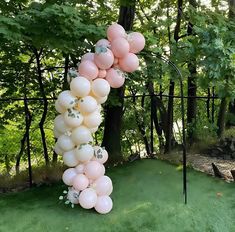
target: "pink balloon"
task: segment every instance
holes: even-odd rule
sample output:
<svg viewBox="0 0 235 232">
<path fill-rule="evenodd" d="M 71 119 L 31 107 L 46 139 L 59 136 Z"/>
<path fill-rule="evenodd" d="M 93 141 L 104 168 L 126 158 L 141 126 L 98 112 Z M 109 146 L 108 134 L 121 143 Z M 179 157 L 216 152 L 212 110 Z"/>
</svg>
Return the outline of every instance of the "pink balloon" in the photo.
<svg viewBox="0 0 235 232">
<path fill-rule="evenodd" d="M 133 72 L 138 69 L 139 64 L 139 60 L 137 56 L 136 55 L 132 53 L 128 53 L 126 56 L 120 59 L 119 60 L 119 65 L 122 70 L 126 72 Z"/>
<path fill-rule="evenodd" d="M 97 195 L 94 189 L 90 188 L 88 188 L 84 190 L 80 193 L 79 198 L 79 202 L 81 206 L 82 207 L 86 209 L 90 209 L 94 207 L 96 205 L 97 199 Z"/>
<path fill-rule="evenodd" d="M 124 74 L 121 70 L 112 68 L 107 71 L 106 79 L 109 83 L 112 88 L 117 88 L 121 87 L 124 83 L 125 82 L 125 78 Z"/>
<path fill-rule="evenodd" d="M 127 38 L 130 46 L 130 52 L 133 53 L 137 53 L 139 52 L 144 48 L 145 44 L 145 40 L 144 36 L 141 33 L 137 32 L 133 32 L 129 34 Z"/>
<path fill-rule="evenodd" d="M 88 187 L 89 183 L 89 181 L 87 177 L 83 174 L 78 174 L 73 180 L 73 185 L 74 189 L 78 190 L 79 191 L 83 190 Z"/>
<path fill-rule="evenodd" d="M 105 47 L 98 47 L 97 46 L 96 51 L 94 58 L 95 64 L 101 69 L 107 69 L 111 67 L 114 61 L 114 57 L 112 51 L 109 49 Z"/>
<path fill-rule="evenodd" d="M 75 168 L 70 168 L 66 170 L 65 170 L 62 177 L 63 182 L 67 185 L 72 186 L 73 182 L 73 180 L 77 174 L 75 170 Z"/>
<path fill-rule="evenodd" d="M 95 189 L 98 196 L 105 195 L 109 195 L 111 194 L 110 190 L 112 189 L 112 183 L 111 179 L 107 176 L 102 176 L 96 180 L 92 185 L 93 188 Z"/>
<path fill-rule="evenodd" d="M 116 23 L 111 25 L 110 25 L 107 30 L 107 36 L 109 41 L 111 41 L 115 39 L 116 38 L 120 37 L 125 38 L 126 34 L 125 29 L 120 25 Z"/>
<path fill-rule="evenodd" d="M 101 78 L 105 78 L 107 73 L 106 70 L 100 69 L 99 72 L 98 77 Z"/>
<path fill-rule="evenodd" d="M 85 168 L 84 164 L 80 164 L 76 166 L 75 169 L 76 173 L 79 174 L 83 174 L 84 172 L 84 166 Z"/>
<path fill-rule="evenodd" d="M 90 179 L 94 179 L 93 180 L 97 179 L 102 176 L 104 175 L 105 171 L 105 169 L 103 165 L 96 161 L 90 161 L 85 167 L 84 171 L 86 176 Z"/>
<path fill-rule="evenodd" d="M 106 48 L 110 47 L 110 42 L 106 39 L 100 39 L 96 44 L 95 46 L 99 46 L 108 47 Z"/>
<path fill-rule="evenodd" d="M 80 75 L 87 78 L 88 80 L 92 80 L 96 78 L 97 78 L 98 74 L 98 70 L 99 71 L 97 67 L 93 62 L 89 60 L 84 60 L 86 61 L 82 61 L 79 66 L 78 69 Z"/>
<path fill-rule="evenodd" d="M 124 38 L 118 38 L 114 39 L 111 43 L 111 49 L 115 57 L 121 58 L 128 54 L 129 52 L 130 47 L 128 41 Z"/>
<path fill-rule="evenodd" d="M 112 209 L 113 205 L 112 199 L 108 196 L 100 196 L 97 198 L 97 202 L 95 206 L 95 210 L 99 213 L 101 214 L 105 214 L 109 213 Z"/>
<path fill-rule="evenodd" d="M 91 52 L 84 54 L 81 59 L 81 61 L 87 61 L 85 60 L 94 61 L 94 53 L 89 53 Z"/>
</svg>

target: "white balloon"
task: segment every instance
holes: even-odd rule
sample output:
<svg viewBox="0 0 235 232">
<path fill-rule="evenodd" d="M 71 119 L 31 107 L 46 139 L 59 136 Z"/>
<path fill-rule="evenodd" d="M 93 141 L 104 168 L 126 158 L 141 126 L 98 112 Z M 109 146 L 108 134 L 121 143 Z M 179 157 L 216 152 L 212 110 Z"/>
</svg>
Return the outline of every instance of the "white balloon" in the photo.
<svg viewBox="0 0 235 232">
<path fill-rule="evenodd" d="M 84 125 L 88 127 L 89 128 L 93 128 L 99 126 L 101 124 L 102 120 L 101 114 L 97 111 L 92 112 L 94 113 L 89 114 L 84 117 Z"/>
<path fill-rule="evenodd" d="M 60 148 L 61 148 L 65 151 L 67 151 L 72 150 L 75 146 L 75 145 L 70 136 L 65 135 L 61 135 L 58 139 L 57 141 Z"/>
<path fill-rule="evenodd" d="M 75 168 L 70 168 L 66 170 L 65 170 L 62 177 L 63 182 L 67 185 L 72 186 L 73 182 L 73 180 L 76 176 L 77 174 L 75 170 Z"/>
<path fill-rule="evenodd" d="M 85 97 L 84 97 L 80 99 L 79 98 L 78 105 L 79 109 L 82 113 L 87 114 L 94 112 L 97 108 L 97 103 L 96 99 L 91 96 L 87 96 Z"/>
<path fill-rule="evenodd" d="M 94 148 L 94 156 L 92 160 L 96 161 L 102 164 L 104 164 L 108 159 L 108 153 L 104 148 L 97 146 L 92 147 Z"/>
<path fill-rule="evenodd" d="M 75 169 L 78 174 L 83 174 L 84 172 L 84 166 L 85 168 L 84 164 L 80 164 L 76 166 Z"/>
<path fill-rule="evenodd" d="M 67 199 L 73 204 L 79 204 L 79 199 L 78 201 L 79 194 L 80 192 L 71 187 L 70 187 L 68 192 L 67 195 Z"/>
<path fill-rule="evenodd" d="M 78 97 L 84 97 L 88 95 L 91 89 L 91 85 L 89 80 L 84 77 L 80 76 L 75 78 L 71 81 L 70 86 L 70 88 L 73 94 Z"/>
<path fill-rule="evenodd" d="M 87 162 L 91 160 L 93 156 L 94 152 L 94 150 L 92 146 L 88 144 L 82 144 L 75 150 L 75 154 L 78 161 L 83 162 Z"/>
<path fill-rule="evenodd" d="M 106 97 L 96 97 L 96 100 L 98 104 L 102 104 L 105 103 L 108 97 L 109 96 L 104 96 Z"/>
<path fill-rule="evenodd" d="M 56 129 L 54 126 L 53 131 L 54 137 L 57 138 L 63 134 L 57 130 Z"/>
<path fill-rule="evenodd" d="M 70 108 L 74 107 L 75 106 L 77 102 L 77 98 L 73 95 L 72 95 L 71 91 L 67 90 L 62 92 L 61 92 L 58 97 L 58 102 L 59 100 L 60 105 L 67 109 Z"/>
<path fill-rule="evenodd" d="M 69 109 L 64 113 L 63 117 L 64 115 L 64 120 L 66 124 L 70 127 L 77 127 L 81 125 L 83 121 L 83 115 L 77 110 L 73 109 Z"/>
<path fill-rule="evenodd" d="M 92 138 L 90 130 L 86 127 L 84 126 L 80 126 L 76 128 L 72 131 L 71 137 L 73 142 L 77 145 L 85 143 L 88 143 L 93 141 L 93 138 Z"/>
<path fill-rule="evenodd" d="M 64 152 L 62 148 L 61 149 L 57 142 L 56 141 L 55 147 L 54 145 L 54 150 L 57 155 L 62 155 Z"/>
<path fill-rule="evenodd" d="M 79 198 L 79 202 L 81 206 L 82 207 L 86 209 L 90 209 L 94 207 L 96 205 L 97 199 L 97 195 L 94 189 L 90 188 L 88 188 L 84 190 L 80 193 Z"/>
<path fill-rule="evenodd" d="M 113 205 L 112 199 L 108 196 L 104 195 L 106 196 L 100 196 L 97 198 L 97 202 L 95 206 L 95 210 L 99 213 L 101 214 L 105 214 L 109 213 L 112 209 Z"/>
<path fill-rule="evenodd" d="M 65 164 L 66 165 L 70 167 L 76 167 L 74 166 L 78 165 L 78 161 L 76 157 L 75 152 L 76 149 L 71 150 L 66 152 L 64 152 L 63 156 L 63 160 Z"/>
<path fill-rule="evenodd" d="M 59 115 L 55 118 L 54 123 L 54 127 L 56 131 L 61 133 L 62 134 L 66 133 L 66 132 L 71 130 L 71 128 L 67 125 L 65 123 L 64 119 L 62 115 Z"/>
<path fill-rule="evenodd" d="M 91 128 L 89 128 L 89 129 L 91 133 L 95 133 L 98 129 L 98 125 L 97 127 Z"/>
<path fill-rule="evenodd" d="M 92 90 L 93 94 L 97 97 L 104 97 L 108 95 L 110 91 L 110 86 L 108 82 L 109 81 L 105 81 L 107 80 L 100 78 L 98 78 L 93 81 L 92 82 Z"/>
<path fill-rule="evenodd" d="M 58 100 L 58 98 L 55 102 L 55 107 L 56 111 L 62 114 L 63 113 L 66 111 L 66 108 L 61 105 Z"/>
</svg>

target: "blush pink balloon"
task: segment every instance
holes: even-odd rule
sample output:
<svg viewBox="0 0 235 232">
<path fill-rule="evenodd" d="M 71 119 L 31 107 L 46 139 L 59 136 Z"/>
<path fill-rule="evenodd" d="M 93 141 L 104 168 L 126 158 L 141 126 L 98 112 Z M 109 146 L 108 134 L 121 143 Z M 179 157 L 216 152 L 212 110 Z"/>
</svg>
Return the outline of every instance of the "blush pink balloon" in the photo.
<svg viewBox="0 0 235 232">
<path fill-rule="evenodd" d="M 93 188 L 95 189 L 98 196 L 105 195 L 109 195 L 111 194 L 110 190 L 112 189 L 112 183 L 111 179 L 107 176 L 102 176 L 96 180 L 92 185 Z"/>
<path fill-rule="evenodd" d="M 110 49 L 103 47 L 102 47 L 104 50 L 100 52 L 96 52 L 94 56 L 94 61 L 97 66 L 101 69 L 107 69 L 111 67 L 114 61 L 114 57 L 112 51 Z"/>
<path fill-rule="evenodd" d="M 98 77 L 101 78 L 105 78 L 107 73 L 106 70 L 100 69 L 99 72 Z"/>
<path fill-rule="evenodd" d="M 119 60 L 119 66 L 123 71 L 131 73 L 132 72 L 133 72 L 138 69 L 139 65 L 139 61 L 138 57 L 134 54 L 132 53 L 128 53 L 126 56 L 120 59 Z"/>
<path fill-rule="evenodd" d="M 75 168 L 70 168 L 66 170 L 65 170 L 62 177 L 63 182 L 67 185 L 72 186 L 73 182 L 73 180 L 76 176 L 77 174 L 75 170 Z"/>
<path fill-rule="evenodd" d="M 118 38 L 114 39 L 111 43 L 111 49 L 115 57 L 121 58 L 128 54 L 129 52 L 130 47 L 128 41 L 124 38 Z"/>
<path fill-rule="evenodd" d="M 137 32 L 133 32 L 129 34 L 127 38 L 128 41 L 130 46 L 130 52 L 133 53 L 137 53 L 139 52 L 144 48 L 145 44 L 145 39 L 143 35 L 141 33 Z"/>
<path fill-rule="evenodd" d="M 94 179 L 93 180 L 97 179 L 102 176 L 104 175 L 105 171 L 105 169 L 103 165 L 96 161 L 90 161 L 90 163 L 89 161 L 85 167 L 84 171 L 86 176 L 90 179 Z"/>
<path fill-rule="evenodd" d="M 109 213 L 112 209 L 113 205 L 112 199 L 108 196 L 100 196 L 97 198 L 97 202 L 95 206 L 95 210 L 99 213 L 101 214 L 105 214 Z"/>
<path fill-rule="evenodd" d="M 100 39 L 96 44 L 95 46 L 99 46 L 108 47 L 106 48 L 110 47 L 110 42 L 106 39 Z"/>
<path fill-rule="evenodd" d="M 94 53 L 89 53 L 91 52 L 84 54 L 81 59 L 81 61 L 87 61 L 85 60 L 94 61 Z"/>
<path fill-rule="evenodd" d="M 83 174 L 84 172 L 84 166 L 85 168 L 84 164 L 80 164 L 76 166 L 75 169 L 76 173 L 79 174 Z"/>
<path fill-rule="evenodd" d="M 82 61 L 79 66 L 78 69 L 79 74 L 84 77 L 88 79 L 88 80 L 92 80 L 96 78 L 97 78 L 99 70 L 98 69 L 95 63 L 89 60 L 84 60 L 86 61 Z"/>
<path fill-rule="evenodd" d="M 120 25 L 116 23 L 111 25 L 110 25 L 107 30 L 107 36 L 109 41 L 111 41 L 115 39 L 116 38 L 120 37 L 125 38 L 126 34 L 125 29 Z"/>
<path fill-rule="evenodd" d="M 87 188 L 89 184 L 89 181 L 87 177 L 83 174 L 79 174 L 75 176 L 73 180 L 73 185 L 74 189 L 78 190 L 79 191 L 83 190 Z"/>
<path fill-rule="evenodd" d="M 88 189 L 83 190 L 80 194 L 78 199 L 81 206 L 82 207 L 86 209 L 90 209 L 94 207 L 96 205 L 97 201 L 97 195 L 94 189 L 90 188 L 86 188 Z"/>
<path fill-rule="evenodd" d="M 112 68 L 107 71 L 106 79 L 109 83 L 112 88 L 117 88 L 121 87 L 124 83 L 125 81 L 125 77 L 122 71 L 118 69 L 117 69 Z"/>
</svg>

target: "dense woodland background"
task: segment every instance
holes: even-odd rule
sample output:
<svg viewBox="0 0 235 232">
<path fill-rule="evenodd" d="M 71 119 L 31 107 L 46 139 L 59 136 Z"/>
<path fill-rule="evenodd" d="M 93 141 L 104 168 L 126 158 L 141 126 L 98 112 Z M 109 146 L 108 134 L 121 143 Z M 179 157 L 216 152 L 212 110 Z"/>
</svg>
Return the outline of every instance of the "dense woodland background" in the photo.
<svg viewBox="0 0 235 232">
<path fill-rule="evenodd" d="M 123 88 L 113 91 L 104 107 L 104 121 L 95 137 L 96 142 L 106 147 L 110 156 L 109 162 L 114 163 L 126 159 L 131 155 L 140 153 L 151 157 L 157 153 L 170 152 L 175 149 L 179 149 L 182 140 L 181 123 L 180 99 L 172 96 L 180 96 L 179 77 L 174 69 L 160 58 L 163 57 L 175 63 L 182 73 L 184 88 L 186 114 L 185 112 L 188 148 L 208 145 L 224 136 L 234 135 L 235 113 L 235 0 L 222 1 L 216 0 L 201 1 L 191 0 L 187 1 L 177 0 L 154 1 L 150 0 L 111 1 L 57 0 L 34 1 L 28 0 L 1 0 L 0 5 L 0 87 L 0 175 L 12 175 L 27 168 L 27 158 L 26 139 L 29 131 L 31 159 L 33 168 L 54 164 L 61 160 L 53 151 L 55 140 L 53 134 L 53 120 L 57 115 L 54 105 L 56 96 L 63 90 L 67 89 L 70 76 L 70 68 L 76 67 L 82 55 L 88 51 L 93 50 L 96 41 L 104 37 L 107 26 L 114 22 L 119 22 L 128 31 L 138 31 L 144 34 L 146 41 L 146 46 L 144 50 L 139 56 L 141 60 L 141 66 L 139 70 L 127 77 L 126 84 Z M 154 131 L 153 150 L 151 146 L 151 113 Z M 30 127 L 25 126 L 25 114 Z"/>
</svg>

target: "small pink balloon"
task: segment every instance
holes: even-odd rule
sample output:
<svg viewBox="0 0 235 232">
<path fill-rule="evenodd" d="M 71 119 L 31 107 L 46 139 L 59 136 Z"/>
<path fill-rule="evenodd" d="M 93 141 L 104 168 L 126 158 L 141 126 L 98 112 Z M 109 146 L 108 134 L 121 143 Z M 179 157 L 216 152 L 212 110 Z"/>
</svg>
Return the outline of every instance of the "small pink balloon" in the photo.
<svg viewBox="0 0 235 232">
<path fill-rule="evenodd" d="M 98 77 L 101 78 L 105 78 L 107 73 L 106 70 L 100 69 L 99 72 Z"/>
<path fill-rule="evenodd" d="M 96 180 L 92 185 L 93 188 L 95 189 L 98 196 L 105 195 L 109 195 L 111 194 L 110 190 L 112 189 L 112 183 L 111 179 L 107 176 L 102 176 Z"/>
<path fill-rule="evenodd" d="M 89 181 L 87 177 L 83 174 L 79 174 L 75 176 L 73 180 L 73 185 L 74 189 L 78 190 L 79 191 L 83 190 L 87 188 L 89 184 Z"/>
<path fill-rule="evenodd" d="M 87 61 L 85 60 L 94 61 L 94 53 L 89 53 L 91 52 L 84 54 L 81 59 L 81 61 Z"/>
<path fill-rule="evenodd" d="M 106 79 L 109 83 L 112 88 L 117 88 L 121 87 L 124 83 L 125 82 L 125 78 L 124 74 L 121 70 L 113 68 L 112 68 L 107 71 Z"/>
<path fill-rule="evenodd" d="M 139 52 L 144 48 L 145 44 L 145 39 L 143 35 L 141 33 L 137 32 L 133 32 L 129 34 L 127 38 L 128 41 L 130 46 L 130 52 L 133 53 L 137 53 Z"/>
<path fill-rule="evenodd" d="M 86 176 L 90 179 L 94 179 L 93 180 L 97 179 L 102 176 L 104 175 L 105 171 L 105 169 L 103 165 L 96 161 L 90 161 L 90 163 L 89 161 L 85 167 L 84 171 Z"/>
<path fill-rule="evenodd" d="M 80 194 L 78 199 L 81 206 L 82 207 L 86 209 L 90 209 L 94 207 L 96 205 L 97 201 L 97 195 L 94 189 L 90 188 L 86 188 L 88 189 L 83 190 Z"/>
<path fill-rule="evenodd" d="M 77 174 L 75 170 L 75 168 L 70 168 L 66 170 L 65 170 L 62 177 L 63 182 L 67 185 L 72 186 L 73 182 L 73 180 L 76 176 Z"/>
<path fill-rule="evenodd" d="M 112 51 L 109 49 L 105 47 L 98 47 L 97 46 L 96 51 L 94 58 L 94 61 L 97 66 L 101 69 L 107 69 L 111 67 L 114 61 L 114 57 Z"/>
<path fill-rule="evenodd" d="M 132 53 L 128 53 L 126 56 L 120 59 L 119 60 L 119 65 L 122 70 L 126 72 L 130 72 L 129 73 L 133 72 L 138 69 L 139 65 L 139 61 L 138 57 L 134 54 Z"/>
<path fill-rule="evenodd" d="M 79 174 L 83 174 L 84 172 L 84 166 L 85 168 L 84 164 L 80 164 L 76 166 L 75 169 L 76 173 Z"/>
<path fill-rule="evenodd" d="M 88 80 L 92 80 L 96 78 L 97 78 L 99 70 L 98 69 L 95 63 L 89 60 L 84 60 L 86 61 L 82 61 L 79 66 L 78 69 L 80 75 L 88 79 Z"/>
<path fill-rule="evenodd" d="M 99 46 L 108 47 L 106 48 L 110 47 L 110 42 L 106 39 L 100 39 L 96 44 L 95 46 Z"/>
<path fill-rule="evenodd" d="M 129 52 L 130 47 L 128 41 L 124 38 L 118 38 L 114 39 L 111 43 L 111 49 L 115 57 L 121 58 L 128 54 Z"/>
<path fill-rule="evenodd" d="M 99 213 L 101 214 L 105 214 L 109 213 L 112 209 L 113 205 L 112 199 L 108 196 L 100 196 L 97 198 L 97 202 L 95 206 L 95 210 Z"/>
<path fill-rule="evenodd" d="M 116 38 L 120 37 L 125 38 L 126 34 L 125 29 L 120 25 L 116 23 L 115 23 L 111 25 L 110 25 L 107 30 L 107 36 L 109 41 L 111 41 L 115 39 Z"/>
</svg>

